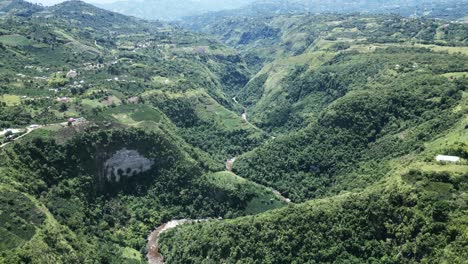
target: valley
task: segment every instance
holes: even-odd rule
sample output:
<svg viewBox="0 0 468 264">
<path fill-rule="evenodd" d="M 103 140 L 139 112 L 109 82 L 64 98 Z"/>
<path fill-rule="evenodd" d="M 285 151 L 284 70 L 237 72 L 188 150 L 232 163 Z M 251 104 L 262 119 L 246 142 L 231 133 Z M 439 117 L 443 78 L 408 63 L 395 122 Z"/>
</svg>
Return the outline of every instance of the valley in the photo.
<svg viewBox="0 0 468 264">
<path fill-rule="evenodd" d="M 176 12 L 165 14 L 176 22 L 146 20 L 108 11 L 80 1 L 68 1 L 48 7 L 17 0 L 0 2 L 0 263 L 455 263 L 466 263 L 468 227 L 468 25 L 460 19 L 461 8 L 445 16 L 439 15 L 451 1 L 434 4 L 431 13 L 418 16 L 412 0 L 396 14 L 353 11 L 364 7 L 350 4 L 338 13 L 304 12 L 304 5 L 293 0 L 280 6 L 266 1 L 245 7 L 232 2 L 233 11 L 226 10 L 187 17 Z M 365 10 L 392 10 L 390 3 L 380 9 L 369 3 Z M 136 10 L 145 18 L 152 14 L 148 10 Z M 136 3 L 122 3 L 121 10 Z M 327 11 L 328 5 L 313 7 Z"/>
</svg>

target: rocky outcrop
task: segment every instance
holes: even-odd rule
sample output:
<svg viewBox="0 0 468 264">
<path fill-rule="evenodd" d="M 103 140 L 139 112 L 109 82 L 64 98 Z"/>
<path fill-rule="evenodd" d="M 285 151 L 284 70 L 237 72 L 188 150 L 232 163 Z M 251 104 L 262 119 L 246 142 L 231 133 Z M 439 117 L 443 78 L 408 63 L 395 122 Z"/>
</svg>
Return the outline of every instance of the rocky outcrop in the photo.
<svg viewBox="0 0 468 264">
<path fill-rule="evenodd" d="M 151 169 L 154 164 L 154 161 L 143 156 L 139 152 L 135 150 L 128 150 L 124 148 L 118 151 L 109 159 L 104 163 L 105 175 L 108 181 L 116 182 L 120 182 L 122 177 L 132 177 L 136 176 L 141 173 L 145 172 Z"/>
</svg>

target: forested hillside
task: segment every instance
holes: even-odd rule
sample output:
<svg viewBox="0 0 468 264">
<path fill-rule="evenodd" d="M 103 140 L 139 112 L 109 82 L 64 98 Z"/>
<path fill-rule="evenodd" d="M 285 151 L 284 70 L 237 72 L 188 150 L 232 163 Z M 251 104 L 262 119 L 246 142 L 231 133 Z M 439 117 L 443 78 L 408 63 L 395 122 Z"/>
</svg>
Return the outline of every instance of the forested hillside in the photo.
<svg viewBox="0 0 468 264">
<path fill-rule="evenodd" d="M 2 192 L 0 262 L 11 263 L 139 263 L 144 259 L 146 235 L 157 226 L 174 218 L 204 218 L 235 217 L 281 207 L 285 204 L 272 190 L 224 171 L 224 160 L 249 150 L 265 140 L 265 133 L 241 119 L 242 107 L 234 102 L 231 95 L 249 81 L 251 73 L 236 51 L 207 38 L 157 22 L 149 22 L 109 12 L 78 1 L 70 1 L 47 9 L 17 1 L 4 4 L 14 10 L 18 7 L 30 8 L 26 13 L 9 12 L 0 19 L 0 109 L 1 145 L 0 156 L 0 187 Z"/>
<path fill-rule="evenodd" d="M 382 10 L 366 1 L 353 1 L 340 7 L 344 14 L 303 14 L 305 2 L 289 1 L 279 6 L 267 0 L 245 9 L 187 18 L 178 25 L 140 19 L 100 9 L 79 1 L 69 1 L 48 8 L 17 0 L 0 2 L 0 238 L 0 263 L 154 263 L 152 256 L 165 263 L 464 263 L 468 256 L 468 201 L 466 196 L 468 180 L 468 27 L 465 23 L 431 18 L 438 7 L 422 18 L 385 14 L 345 14 L 359 8 Z M 449 16 L 460 18 L 461 8 Z M 407 1 L 408 11 L 416 1 Z M 440 1 L 444 7 L 453 1 Z"/>
<path fill-rule="evenodd" d="M 465 161 L 456 165 L 435 163 L 435 156 L 441 154 L 467 157 L 467 70 L 466 25 L 426 19 L 411 19 L 394 16 L 343 15 L 283 15 L 271 17 L 227 17 L 213 24 L 210 17 L 188 22 L 190 26 L 217 37 L 221 41 L 240 50 L 249 65 L 259 72 L 236 95 L 237 100 L 246 106 L 251 122 L 273 135 L 265 144 L 239 157 L 234 164 L 235 173 L 276 189 L 296 202 L 312 201 L 252 217 L 185 226 L 162 235 L 162 249 L 169 263 L 216 263 L 220 262 L 273 263 L 463 263 L 467 227 L 465 189 L 468 168 Z"/>
<path fill-rule="evenodd" d="M 428 173 L 415 170 L 361 193 L 343 194 L 332 198 L 317 200 L 256 216 L 232 220 L 190 225 L 165 233 L 161 239 L 163 253 L 168 263 L 234 263 L 238 262 L 251 263 L 465 263 L 467 257 L 466 248 L 466 205 L 461 204 L 466 187 L 466 173 Z"/>
</svg>

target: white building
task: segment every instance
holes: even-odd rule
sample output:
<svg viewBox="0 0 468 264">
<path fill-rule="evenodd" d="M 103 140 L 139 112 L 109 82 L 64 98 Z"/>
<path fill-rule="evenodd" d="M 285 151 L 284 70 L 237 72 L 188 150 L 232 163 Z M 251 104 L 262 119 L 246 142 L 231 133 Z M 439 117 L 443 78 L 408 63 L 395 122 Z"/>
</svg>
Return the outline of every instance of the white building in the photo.
<svg viewBox="0 0 468 264">
<path fill-rule="evenodd" d="M 76 71 L 72 70 L 71 70 L 67 73 L 66 77 L 69 78 L 74 78 L 78 76 L 78 73 Z"/>
<path fill-rule="evenodd" d="M 453 156 L 439 155 L 436 158 L 436 160 L 439 162 L 451 162 L 455 163 L 460 162 L 460 157 Z"/>
</svg>

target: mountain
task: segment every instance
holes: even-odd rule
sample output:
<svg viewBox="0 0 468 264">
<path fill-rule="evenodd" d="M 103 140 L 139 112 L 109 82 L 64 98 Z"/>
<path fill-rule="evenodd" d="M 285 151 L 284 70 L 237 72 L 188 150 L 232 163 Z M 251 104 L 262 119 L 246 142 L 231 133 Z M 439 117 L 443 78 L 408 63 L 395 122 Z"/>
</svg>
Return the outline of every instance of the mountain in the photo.
<svg viewBox="0 0 468 264">
<path fill-rule="evenodd" d="M 354 104 L 364 98 L 372 105 L 373 98 L 384 97 L 385 91 L 389 92 L 388 102 L 402 102 L 397 97 L 404 92 L 393 93 L 399 89 L 410 89 L 412 94 L 406 94 L 409 101 L 421 100 L 422 95 L 417 93 L 435 76 L 433 90 L 438 85 L 440 94 L 435 97 L 442 97 L 448 87 L 441 76 L 466 72 L 467 66 L 463 61 L 465 55 L 457 53 L 466 46 L 466 26 L 462 24 L 423 19 L 410 19 L 389 15 L 331 15 L 283 15 L 261 18 L 238 18 L 228 17 L 213 24 L 208 24 L 202 30 L 241 51 L 251 67 L 259 69 L 256 75 L 236 95 L 236 99 L 246 107 L 251 122 L 260 128 L 279 137 L 240 157 L 233 168 L 238 174 L 279 190 L 294 200 L 302 201 L 326 194 L 330 188 L 338 192 L 347 187 L 357 185 L 351 175 L 349 166 L 362 158 L 367 159 L 359 153 L 374 153 L 369 160 L 376 160 L 375 152 L 368 145 L 394 139 L 402 130 L 389 131 L 390 120 L 396 122 L 401 129 L 420 126 L 426 129 L 423 118 L 416 122 L 417 112 L 404 117 L 397 113 L 413 111 L 417 108 L 413 105 L 404 110 L 383 102 L 376 102 L 374 106 L 368 108 L 361 102 Z M 346 113 L 367 113 L 378 106 L 388 107 L 379 111 L 390 116 L 378 116 L 377 112 L 371 114 L 376 120 L 368 119 L 356 127 L 348 126 L 347 122 L 360 123 L 351 116 L 341 120 Z M 372 126 L 366 130 L 376 134 L 355 136 L 361 132 L 359 126 Z M 411 147 L 402 142 L 402 147 L 393 146 L 395 151 Z M 438 111 L 434 104 L 422 111 Z M 429 58 L 432 62 L 430 67 L 423 66 Z M 431 116 L 440 115 L 448 117 L 449 113 L 435 113 Z M 456 84 L 453 89 L 462 89 L 463 84 Z M 284 157 L 294 157 L 298 162 L 292 162 Z M 346 126 L 344 134 L 340 133 L 342 126 Z M 326 150 L 340 149 L 337 153 Z M 391 117 L 390 108 L 396 115 Z M 342 176 L 341 166 L 346 169 Z M 418 79 L 425 81 L 418 85 Z M 407 108 L 399 103 L 399 107 Z"/>
<path fill-rule="evenodd" d="M 14 14 L 14 15 L 27 17 L 36 12 L 43 10 L 41 6 L 29 3 L 25 1 L 21 0 L 4 0 L 0 1 L 0 14 Z"/>
<path fill-rule="evenodd" d="M 203 0 L 195 1 L 192 0 L 173 2 L 162 0 L 142 0 L 138 1 L 120 1 L 113 3 L 98 5 L 105 9 L 124 14 L 152 20 L 158 19 L 172 21 L 187 17 L 199 16 L 205 13 L 212 19 L 221 15 L 240 16 L 249 16 L 282 14 L 291 13 L 327 13 L 331 12 L 348 13 L 360 12 L 381 13 L 392 13 L 407 16 L 413 15 L 422 16 L 437 17 L 447 19 L 459 19 L 464 17 L 467 11 L 466 7 L 467 1 L 444 0 L 428 1 L 405 1 L 399 0 L 385 1 L 373 0 L 357 1 L 353 0 L 341 1 L 338 5 L 336 1 L 309 0 L 305 1 L 301 0 L 258 0 L 224 1 Z M 186 20 L 190 21 L 191 17 Z"/>
<path fill-rule="evenodd" d="M 233 101 L 231 95 L 248 81 L 250 72 L 236 51 L 208 38 L 158 22 L 150 22 L 110 12 L 79 1 L 70 1 L 51 7 L 30 10 L 28 17 L 14 13 L 4 14 L 0 20 L 0 128 L 15 128 L 13 134 L 1 133 L 0 161 L 1 225 L 0 262 L 13 263 L 28 262 L 81 263 L 85 262 L 140 263 L 144 252 L 146 236 L 155 227 L 173 218 L 219 218 L 253 214 L 284 206 L 285 202 L 272 190 L 225 171 L 225 160 L 259 145 L 266 137 L 262 131 L 241 119 L 242 108 Z"/>
<path fill-rule="evenodd" d="M 440 15 L 446 18 L 450 16 L 459 16 L 464 17 L 463 13 L 466 13 L 466 0 L 459 1 L 447 0 L 427 1 L 411 0 L 407 1 L 397 0 L 384 1 L 374 0 L 355 0 L 343 1 L 338 4 L 336 2 L 332 1 L 308 0 L 304 1 L 290 0 L 290 2 L 303 4 L 306 10 L 310 12 L 318 12 L 322 13 L 327 12 L 338 12 L 343 13 L 359 12 L 382 13 L 393 13 L 406 16 L 412 15 L 425 16 L 429 16 Z M 444 11 L 451 11 L 449 12 L 442 12 Z M 460 9 L 456 11 L 455 9 Z"/>
<path fill-rule="evenodd" d="M 343 1 L 340 13 L 303 13 L 303 3 L 263 1 L 254 8 L 196 16 L 175 24 L 130 17 L 74 0 L 50 7 L 40 7 L 21 1 L 2 1 L 0 19 L 0 196 L 0 263 L 142 263 L 156 256 L 167 263 L 465 263 L 466 257 L 468 158 L 468 38 L 466 23 L 432 18 L 391 14 L 347 13 L 369 1 Z"/>
<path fill-rule="evenodd" d="M 433 1 L 403 1 L 399 0 L 387 1 L 368 0 L 362 1 L 340 1 L 340 5 L 333 1 L 313 1 L 315 0 L 303 1 L 286 0 L 284 1 L 259 0 L 239 8 L 212 12 L 185 17 L 177 23 L 196 32 L 204 29 L 208 25 L 214 24 L 225 17 L 242 18 L 248 17 L 253 18 L 273 16 L 281 14 L 297 14 L 312 13 L 316 14 L 323 13 L 336 13 L 347 14 L 356 13 L 391 14 L 395 14 L 408 17 L 423 17 L 444 19 L 451 20 L 463 20 L 468 12 L 466 0 L 460 1 L 447 0 Z"/>
<path fill-rule="evenodd" d="M 157 19 L 162 20 L 176 20 L 182 17 L 199 14 L 206 13 L 206 12 L 237 8 L 254 1 L 252 0 L 236 0 L 238 1 L 231 0 L 227 1 L 205 0 L 170 1 L 164 0 L 141 0 L 139 1 L 120 1 L 112 3 L 97 5 L 100 7 L 120 13 L 137 17 L 153 20 Z"/>
<path fill-rule="evenodd" d="M 289 14 L 284 15 L 252 16 L 200 17 L 200 23 L 192 19 L 187 19 L 189 27 L 211 35 L 240 51 L 252 69 L 258 72 L 236 95 L 236 99 L 246 107 L 250 122 L 273 135 L 269 141 L 237 158 L 233 170 L 236 174 L 274 188 L 293 201 L 301 204 L 251 217 L 186 226 L 164 233 L 161 239 L 161 251 L 170 263 L 196 263 L 207 260 L 212 262 L 323 263 L 365 263 L 374 261 L 378 263 L 464 262 L 464 255 L 463 233 L 466 228 L 466 202 L 459 203 L 465 188 L 457 182 L 466 182 L 466 163 L 447 165 L 435 162 L 435 157 L 441 153 L 466 157 L 467 141 L 466 119 L 467 29 L 466 24 L 423 18 L 419 19 L 388 15 L 311 15 Z M 442 227 L 435 234 L 434 226 Z"/>
</svg>

